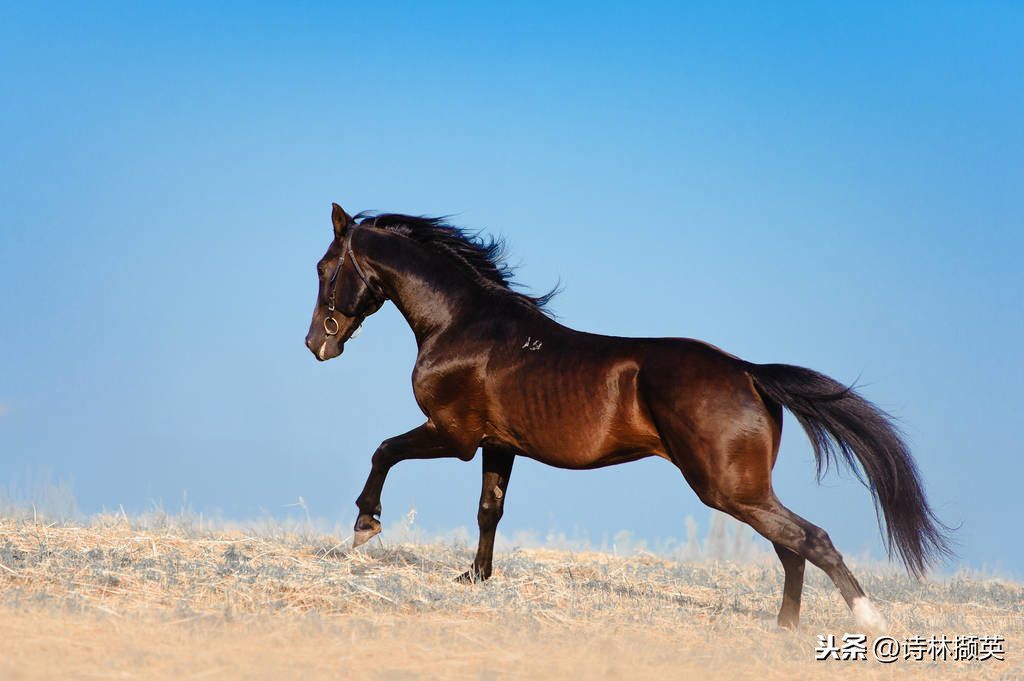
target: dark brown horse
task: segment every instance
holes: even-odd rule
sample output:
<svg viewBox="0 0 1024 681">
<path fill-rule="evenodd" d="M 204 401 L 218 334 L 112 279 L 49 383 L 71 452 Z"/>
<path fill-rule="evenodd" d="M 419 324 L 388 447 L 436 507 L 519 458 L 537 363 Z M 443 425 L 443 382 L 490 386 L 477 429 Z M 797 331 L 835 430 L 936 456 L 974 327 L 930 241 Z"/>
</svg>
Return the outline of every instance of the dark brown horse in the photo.
<svg viewBox="0 0 1024 681">
<path fill-rule="evenodd" d="M 945 530 L 928 507 L 911 454 L 885 415 L 850 388 L 810 369 L 780 364 L 754 365 L 697 340 L 674 338 L 642 339 L 602 336 L 568 329 L 542 313 L 548 296 L 535 299 L 510 289 L 509 271 L 501 263 L 500 242 L 483 242 L 437 219 L 391 214 L 351 217 L 336 203 L 333 207 L 334 240 L 318 264 L 319 292 L 306 344 L 320 361 L 336 357 L 365 318 L 391 299 L 414 331 L 419 351 L 412 375 L 414 396 L 428 420 L 405 434 L 384 440 L 373 455 L 370 476 L 357 500 L 356 547 L 380 532 L 380 495 L 388 470 L 401 460 L 453 457 L 468 461 L 482 448 L 483 480 L 479 509 L 480 544 L 471 569 L 459 578 L 464 581 L 486 580 L 491 575 L 493 544 L 515 455 L 521 455 L 561 468 L 590 469 L 656 456 L 672 461 L 704 503 L 747 523 L 773 544 L 786 572 L 778 624 L 794 628 L 798 623 L 805 559 L 825 571 L 839 589 L 863 631 L 883 632 L 886 620 L 876 611 L 824 531 L 786 508 L 773 493 L 771 475 L 779 447 L 784 406 L 794 414 L 811 439 L 819 469 L 841 459 L 866 481 L 883 521 L 890 554 L 895 551 L 914 575 L 921 575 L 931 561 L 950 553 Z"/>
</svg>

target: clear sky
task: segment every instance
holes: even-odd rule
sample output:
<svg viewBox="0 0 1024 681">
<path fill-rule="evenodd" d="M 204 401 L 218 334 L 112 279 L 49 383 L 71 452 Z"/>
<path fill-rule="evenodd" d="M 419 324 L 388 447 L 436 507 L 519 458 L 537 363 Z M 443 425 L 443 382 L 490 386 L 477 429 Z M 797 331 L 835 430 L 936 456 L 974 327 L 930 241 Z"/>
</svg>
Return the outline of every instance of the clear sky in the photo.
<svg viewBox="0 0 1024 681">
<path fill-rule="evenodd" d="M 330 241 L 329 206 L 455 216 L 457 224 L 506 236 L 521 281 L 540 292 L 561 279 L 565 289 L 552 305 L 562 324 L 599 333 L 700 337 L 750 361 L 798 363 L 863 386 L 862 393 L 899 418 L 916 455 L 932 502 L 947 523 L 961 523 L 959 564 L 1024 574 L 1024 448 L 1022 444 L 1024 192 L 1024 8 L 1018 3 L 594 3 L 246 3 L 9 3 L 0 14 L 0 484 L 9 487 L 44 472 L 71 484 L 81 510 L 178 508 L 186 490 L 190 507 L 241 519 L 285 514 L 301 494 L 315 516 L 349 523 L 376 444 L 423 421 L 409 388 L 415 341 L 394 307 L 387 304 L 339 359 L 319 365 L 303 345 L 316 293 L 315 263 Z M 558 471 L 523 459 L 513 472 L 502 530 L 585 532 L 596 540 L 625 528 L 644 538 L 683 536 L 686 514 L 706 524 L 707 513 L 671 464 L 650 460 L 593 472 Z M 868 493 L 847 474 L 815 484 L 811 448 L 789 416 L 775 486 L 783 502 L 829 531 L 841 552 L 882 554 Z M 383 499 L 385 527 L 415 506 L 427 528 L 475 527 L 480 462 L 405 462 L 392 472 Z"/>
</svg>

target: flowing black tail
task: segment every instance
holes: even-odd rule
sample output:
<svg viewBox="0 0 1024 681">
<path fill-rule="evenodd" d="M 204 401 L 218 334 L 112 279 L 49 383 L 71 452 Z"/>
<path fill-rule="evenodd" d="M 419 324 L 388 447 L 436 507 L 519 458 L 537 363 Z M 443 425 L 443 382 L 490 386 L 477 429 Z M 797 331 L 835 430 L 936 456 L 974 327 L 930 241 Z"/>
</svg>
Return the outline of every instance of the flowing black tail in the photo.
<svg viewBox="0 0 1024 681">
<path fill-rule="evenodd" d="M 883 524 L 890 558 L 895 550 L 912 575 L 922 576 L 930 564 L 952 555 L 947 527 L 938 520 L 926 501 L 915 462 L 889 416 L 854 391 L 824 375 L 806 368 L 782 364 L 748 365 L 746 369 L 763 396 L 787 408 L 802 425 L 814 448 L 819 478 L 829 465 L 841 457 L 871 492 L 881 528 Z"/>
</svg>

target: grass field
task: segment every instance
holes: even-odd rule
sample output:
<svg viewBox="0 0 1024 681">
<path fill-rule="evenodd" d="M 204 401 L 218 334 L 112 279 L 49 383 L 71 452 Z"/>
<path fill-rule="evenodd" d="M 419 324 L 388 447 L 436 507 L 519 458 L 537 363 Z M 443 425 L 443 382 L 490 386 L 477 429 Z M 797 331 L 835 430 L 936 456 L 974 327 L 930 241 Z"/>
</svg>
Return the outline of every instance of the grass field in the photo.
<svg viewBox="0 0 1024 681">
<path fill-rule="evenodd" d="M 800 631 L 782 632 L 775 625 L 783 572 L 774 560 L 677 562 L 642 554 L 626 558 L 605 554 L 533 549 L 496 554 L 496 575 L 486 583 L 463 587 L 451 580 L 471 563 L 472 552 L 465 547 L 377 542 L 355 552 L 340 543 L 343 538 L 279 531 L 203 531 L 177 523 L 140 523 L 110 516 L 79 526 L 0 517 L 0 679 L 204 678 L 291 679 L 779 679 L 1024 679 L 1024 585 L 969 575 L 919 582 L 888 572 L 857 571 L 865 588 L 888 619 L 893 636 L 1002 635 L 1005 661 L 875 661 L 868 646 L 867 660 L 814 660 L 819 635 L 834 634 L 838 640 L 855 627 L 852 616 L 824 574 L 809 567 Z"/>
</svg>

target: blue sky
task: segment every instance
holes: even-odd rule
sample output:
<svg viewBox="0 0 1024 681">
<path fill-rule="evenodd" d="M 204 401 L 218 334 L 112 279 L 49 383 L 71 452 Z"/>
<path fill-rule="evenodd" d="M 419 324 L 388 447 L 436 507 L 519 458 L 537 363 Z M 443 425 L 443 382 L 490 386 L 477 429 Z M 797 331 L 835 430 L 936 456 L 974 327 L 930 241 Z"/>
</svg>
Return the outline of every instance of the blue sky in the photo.
<svg viewBox="0 0 1024 681">
<path fill-rule="evenodd" d="M 1024 547 L 1017 540 L 1024 460 L 1019 427 L 1024 316 L 1020 259 L 1024 251 L 1023 9 L 1016 3 L 835 3 L 572 4 L 378 3 L 249 3 L 47 4 L 6 7 L 0 25 L 0 289 L 0 483 L 9 487 L 43 472 L 71 483 L 81 510 L 181 505 L 242 519 L 284 514 L 301 494 L 316 516 L 349 523 L 376 444 L 422 422 L 409 385 L 415 342 L 396 309 L 386 305 L 340 359 L 319 365 L 302 344 L 316 293 L 314 266 L 330 239 L 329 206 L 455 216 L 457 224 L 506 236 L 521 281 L 540 292 L 561 279 L 565 289 L 552 305 L 562 324 L 599 333 L 700 337 L 750 361 L 799 363 L 863 386 L 863 394 L 898 417 L 914 449 L 932 501 L 944 520 L 959 524 L 960 564 L 1024 574 Z M 514 469 L 502 530 L 586 532 L 595 540 L 626 528 L 645 538 L 684 536 L 684 516 L 708 517 L 680 475 L 665 461 L 652 460 L 591 472 L 566 472 L 521 460 Z M 815 484 L 810 446 L 790 416 L 774 481 L 784 503 L 827 529 L 844 553 L 882 552 L 868 493 L 847 474 Z M 393 470 L 383 497 L 385 526 L 416 505 L 419 523 L 438 528 L 475 525 L 479 462 L 408 462 Z"/>
</svg>

